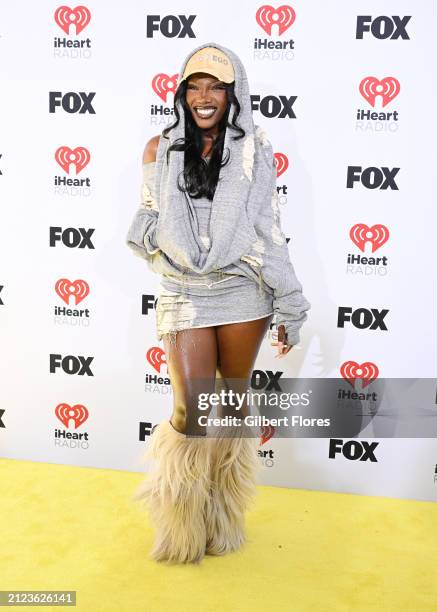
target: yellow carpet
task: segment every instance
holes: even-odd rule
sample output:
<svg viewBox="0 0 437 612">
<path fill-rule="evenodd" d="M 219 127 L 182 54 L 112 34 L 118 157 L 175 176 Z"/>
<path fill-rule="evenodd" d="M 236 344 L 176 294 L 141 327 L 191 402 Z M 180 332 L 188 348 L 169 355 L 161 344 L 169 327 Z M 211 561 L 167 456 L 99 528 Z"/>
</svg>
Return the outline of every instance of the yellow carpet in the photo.
<svg viewBox="0 0 437 612">
<path fill-rule="evenodd" d="M 3 459 L 0 463 L 1 490 L 0 565 L 0 590 L 76 590 L 79 611 L 134 612 L 140 611 L 191 612 L 227 611 L 246 612 L 376 610 L 392 611 L 437 610 L 437 505 L 431 502 L 420 502 L 267 487 L 260 487 L 257 504 L 247 517 L 249 541 L 244 550 L 224 557 L 206 557 L 199 566 L 164 566 L 147 558 L 154 537 L 144 512 L 129 498 L 142 478 L 142 474 Z M 43 609 L 62 610 L 51 606 Z"/>
</svg>

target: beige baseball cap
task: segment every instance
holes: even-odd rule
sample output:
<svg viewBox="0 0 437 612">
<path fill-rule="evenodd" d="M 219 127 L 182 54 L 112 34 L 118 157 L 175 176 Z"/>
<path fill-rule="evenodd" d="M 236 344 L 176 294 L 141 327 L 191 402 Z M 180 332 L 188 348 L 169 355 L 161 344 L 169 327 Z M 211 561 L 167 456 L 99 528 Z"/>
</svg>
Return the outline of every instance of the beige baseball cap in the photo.
<svg viewBox="0 0 437 612">
<path fill-rule="evenodd" d="M 211 74 L 220 80 L 226 83 L 232 83 L 235 79 L 234 70 L 231 60 L 224 52 L 217 48 L 213 47 L 204 47 L 192 55 L 188 61 L 180 81 L 197 72 L 202 72 Z"/>
</svg>

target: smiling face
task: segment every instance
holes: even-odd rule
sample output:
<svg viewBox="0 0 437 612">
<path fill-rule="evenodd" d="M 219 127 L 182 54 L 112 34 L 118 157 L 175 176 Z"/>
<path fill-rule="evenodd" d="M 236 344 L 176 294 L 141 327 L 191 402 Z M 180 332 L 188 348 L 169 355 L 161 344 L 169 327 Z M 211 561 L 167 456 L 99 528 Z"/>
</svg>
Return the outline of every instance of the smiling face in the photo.
<svg viewBox="0 0 437 612">
<path fill-rule="evenodd" d="M 218 131 L 218 124 L 227 109 L 227 93 L 226 84 L 220 81 L 215 77 L 209 74 L 197 72 L 187 78 L 186 100 L 187 104 L 191 111 L 194 120 L 199 128 L 214 133 Z"/>
</svg>

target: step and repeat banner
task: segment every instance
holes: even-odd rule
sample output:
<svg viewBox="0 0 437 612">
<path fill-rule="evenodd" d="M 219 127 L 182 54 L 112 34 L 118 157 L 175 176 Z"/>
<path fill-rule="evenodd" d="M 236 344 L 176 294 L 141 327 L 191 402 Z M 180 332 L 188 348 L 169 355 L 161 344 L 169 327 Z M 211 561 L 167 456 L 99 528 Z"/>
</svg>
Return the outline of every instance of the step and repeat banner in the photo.
<svg viewBox="0 0 437 612">
<path fill-rule="evenodd" d="M 281 360 L 275 359 L 274 321 L 262 344 L 253 375 L 253 387 L 260 390 L 283 379 L 337 379 L 347 385 L 349 398 L 377 396 L 371 384 L 381 379 L 399 379 L 401 389 L 416 403 L 410 387 L 401 385 L 407 379 L 431 379 L 436 376 L 435 266 L 436 104 L 436 6 L 428 1 L 355 2 L 311 0 L 272 5 L 248 1 L 230 4 L 200 2 L 98 1 L 75 5 L 29 0 L 19 3 L 5 0 L 0 7 L 0 334 L 1 350 L 0 445 L 2 457 L 141 472 L 152 426 L 171 416 L 172 394 L 163 344 L 156 341 L 155 311 L 160 279 L 124 244 L 127 231 L 140 201 L 144 144 L 173 121 L 173 98 L 179 69 L 185 56 L 198 45 L 214 41 L 234 50 L 244 62 L 249 79 L 255 123 L 265 130 L 275 150 L 282 221 L 295 271 L 312 306 L 301 332 L 301 342 Z M 437 500 L 437 443 L 435 437 L 399 436 L 395 428 L 378 427 L 372 418 L 358 437 L 276 437 L 274 428 L 260 428 L 259 452 L 263 483 L 279 486 L 427 500 Z M 429 424 L 437 415 L 435 388 L 430 397 Z"/>
</svg>

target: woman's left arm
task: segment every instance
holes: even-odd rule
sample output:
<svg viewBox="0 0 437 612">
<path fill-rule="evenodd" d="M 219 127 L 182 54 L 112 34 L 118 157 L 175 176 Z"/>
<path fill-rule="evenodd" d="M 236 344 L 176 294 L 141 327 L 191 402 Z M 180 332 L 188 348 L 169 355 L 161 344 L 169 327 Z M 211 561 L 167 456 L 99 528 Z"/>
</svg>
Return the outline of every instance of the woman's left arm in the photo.
<svg viewBox="0 0 437 612">
<path fill-rule="evenodd" d="M 252 255 L 254 260 L 259 262 L 262 279 L 273 289 L 273 307 L 276 318 L 276 326 L 283 324 L 285 328 L 287 343 L 292 346 L 300 342 L 300 329 L 307 318 L 307 311 L 312 307 L 302 293 L 302 286 L 296 275 L 294 267 L 290 259 L 286 238 L 282 230 L 276 183 L 277 168 L 273 156 L 271 182 L 271 199 L 261 206 L 254 224 L 258 239 L 252 248 Z"/>
</svg>

